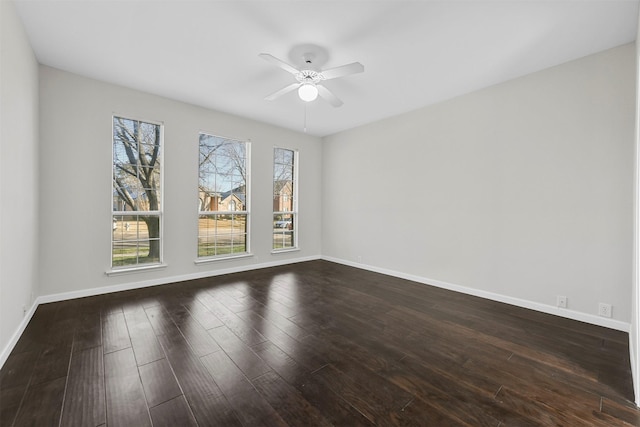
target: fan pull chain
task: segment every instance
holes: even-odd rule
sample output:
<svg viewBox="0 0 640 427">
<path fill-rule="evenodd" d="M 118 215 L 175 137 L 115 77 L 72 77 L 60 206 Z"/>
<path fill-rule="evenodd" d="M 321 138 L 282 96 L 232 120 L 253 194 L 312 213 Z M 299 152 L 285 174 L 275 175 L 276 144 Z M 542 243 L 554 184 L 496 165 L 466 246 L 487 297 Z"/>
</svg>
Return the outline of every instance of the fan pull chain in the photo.
<svg viewBox="0 0 640 427">
<path fill-rule="evenodd" d="M 308 132 L 307 131 L 307 104 L 305 101 L 304 106 L 304 133 Z"/>
</svg>

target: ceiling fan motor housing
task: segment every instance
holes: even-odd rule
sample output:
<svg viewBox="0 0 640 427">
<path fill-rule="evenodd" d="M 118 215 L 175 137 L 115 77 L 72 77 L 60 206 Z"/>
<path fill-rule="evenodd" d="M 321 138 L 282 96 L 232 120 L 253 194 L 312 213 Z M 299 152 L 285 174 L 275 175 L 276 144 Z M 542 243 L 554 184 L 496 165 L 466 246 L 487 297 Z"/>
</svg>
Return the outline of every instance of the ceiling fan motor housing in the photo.
<svg viewBox="0 0 640 427">
<path fill-rule="evenodd" d="M 296 79 L 301 83 L 305 83 L 316 84 L 325 79 L 322 74 L 312 70 L 302 70 L 295 75 Z"/>
</svg>

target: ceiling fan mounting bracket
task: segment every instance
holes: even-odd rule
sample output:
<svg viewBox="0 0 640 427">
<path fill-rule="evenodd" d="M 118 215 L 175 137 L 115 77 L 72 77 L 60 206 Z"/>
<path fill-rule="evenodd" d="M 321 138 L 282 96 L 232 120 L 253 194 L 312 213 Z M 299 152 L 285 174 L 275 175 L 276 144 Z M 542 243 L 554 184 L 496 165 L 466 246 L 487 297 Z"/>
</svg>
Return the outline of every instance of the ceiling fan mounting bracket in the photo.
<svg viewBox="0 0 640 427">
<path fill-rule="evenodd" d="M 303 53 L 302 57 L 305 63 L 306 64 L 310 65 L 314 62 L 315 56 L 315 54 L 308 52 L 304 54 Z"/>
<path fill-rule="evenodd" d="M 292 64 L 300 69 L 313 69 L 318 72 L 329 60 L 329 52 L 324 48 L 314 44 L 300 44 L 292 47 L 289 52 L 288 57 Z"/>
</svg>

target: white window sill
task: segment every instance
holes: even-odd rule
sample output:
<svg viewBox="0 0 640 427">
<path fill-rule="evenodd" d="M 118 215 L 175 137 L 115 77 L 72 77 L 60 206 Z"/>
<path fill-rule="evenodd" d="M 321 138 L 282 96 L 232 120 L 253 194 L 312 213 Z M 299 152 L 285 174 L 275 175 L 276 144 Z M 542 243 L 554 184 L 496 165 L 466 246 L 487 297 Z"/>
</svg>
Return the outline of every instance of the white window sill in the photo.
<svg viewBox="0 0 640 427">
<path fill-rule="evenodd" d="M 249 258 L 255 256 L 251 253 L 245 253 L 241 254 L 228 256 L 223 256 L 203 258 L 196 259 L 193 264 L 199 265 L 213 263 L 223 261 L 239 259 L 245 258 Z"/>
<path fill-rule="evenodd" d="M 300 251 L 300 248 L 296 247 L 295 248 L 291 248 L 281 249 L 272 250 L 271 253 L 272 255 L 275 254 L 285 253 L 294 252 Z"/>
<path fill-rule="evenodd" d="M 167 264 L 162 263 L 160 264 L 156 264 L 140 266 L 127 268 L 115 269 L 108 270 L 104 273 L 108 276 L 115 276 L 125 274 L 138 273 L 145 272 L 153 270 L 163 269 L 167 267 Z"/>
</svg>

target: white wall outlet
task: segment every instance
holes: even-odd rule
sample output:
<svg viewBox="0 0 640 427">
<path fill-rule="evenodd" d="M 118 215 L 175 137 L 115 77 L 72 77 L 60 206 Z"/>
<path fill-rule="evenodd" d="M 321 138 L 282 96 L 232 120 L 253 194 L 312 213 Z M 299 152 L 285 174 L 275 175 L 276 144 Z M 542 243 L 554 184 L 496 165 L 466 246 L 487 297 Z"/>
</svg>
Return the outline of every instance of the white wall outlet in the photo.
<svg viewBox="0 0 640 427">
<path fill-rule="evenodd" d="M 362 262 L 362 258 L 359 254 L 359 256 L 357 256 L 357 262 L 360 263 Z"/>
<path fill-rule="evenodd" d="M 26 305 L 23 305 L 22 308 L 23 312 L 23 316 L 26 315 L 27 310 Z"/>
<path fill-rule="evenodd" d="M 567 297 L 565 296 L 558 295 L 557 298 L 557 307 L 562 308 L 567 308 Z"/>
<path fill-rule="evenodd" d="M 611 304 L 599 303 L 598 314 L 601 316 L 611 318 L 612 316 L 612 308 Z"/>
</svg>

